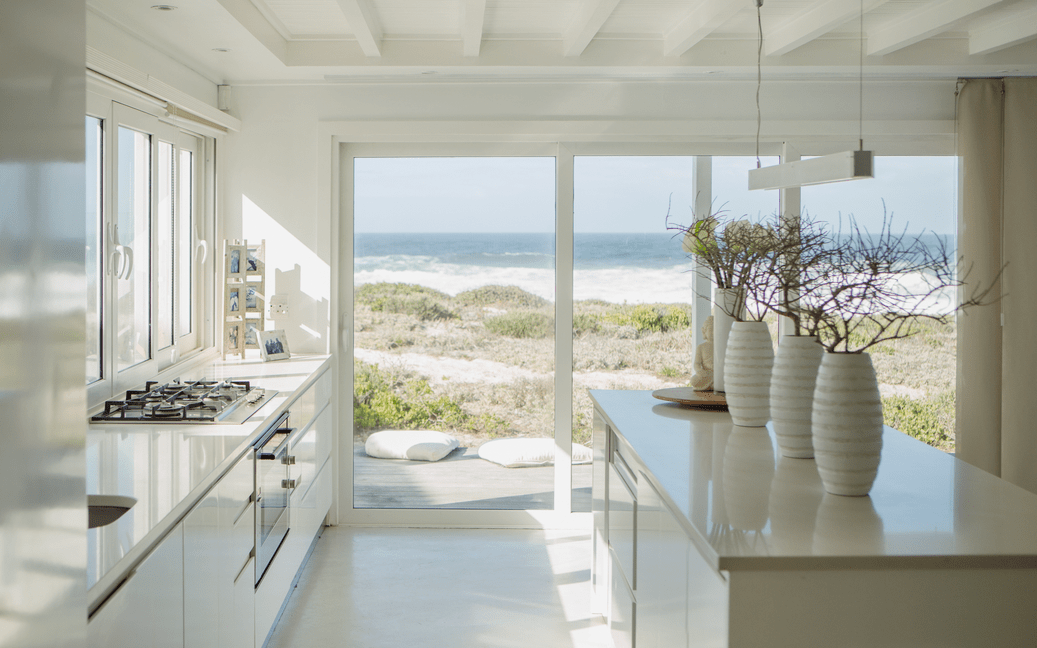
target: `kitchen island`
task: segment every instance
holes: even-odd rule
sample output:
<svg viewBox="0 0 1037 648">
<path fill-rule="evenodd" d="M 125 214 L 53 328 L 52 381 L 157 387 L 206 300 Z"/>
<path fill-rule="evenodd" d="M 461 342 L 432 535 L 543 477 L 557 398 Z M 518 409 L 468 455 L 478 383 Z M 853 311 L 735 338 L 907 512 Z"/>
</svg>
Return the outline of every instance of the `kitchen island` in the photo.
<svg viewBox="0 0 1037 648">
<path fill-rule="evenodd" d="M 331 385 L 328 356 L 295 356 L 289 360 L 265 363 L 257 359 L 204 362 L 176 374 L 185 380 L 212 379 L 250 380 L 255 386 L 279 392 L 242 424 L 134 422 L 90 424 L 87 436 L 87 493 L 93 495 L 119 495 L 137 500 L 130 510 L 112 524 L 88 530 L 88 609 L 91 615 L 92 645 L 107 637 L 104 633 L 125 626 L 134 604 L 127 583 L 149 594 L 160 589 L 147 584 L 143 572 L 166 570 L 157 581 L 181 578 L 182 615 L 198 610 L 212 627 L 232 617 L 225 609 L 215 614 L 218 575 L 233 583 L 240 593 L 247 583 L 247 593 L 272 610 L 239 635 L 265 639 L 301 561 L 330 505 Z M 258 505 L 254 492 L 251 446 L 258 436 L 288 411 L 296 431 L 287 442 L 298 457 L 299 488 L 291 491 L 290 523 L 299 530 L 285 543 L 278 557 L 260 588 L 247 570 L 252 561 L 253 511 Z M 193 645 L 198 642 L 170 637 L 169 645 Z M 203 625 L 183 622 L 180 631 L 190 633 Z M 227 601 L 245 598 L 228 590 Z M 218 645 L 254 645 L 251 640 L 237 644 L 222 642 Z M 169 587 L 169 596 L 175 600 L 177 587 Z M 156 615 L 166 612 L 160 606 L 152 606 Z"/>
<path fill-rule="evenodd" d="M 696 411 L 654 399 L 650 392 L 594 390 L 593 581 L 597 609 L 608 615 L 616 646 L 843 647 L 1037 646 L 1037 496 L 889 428 L 884 431 L 882 464 L 870 497 L 854 498 L 825 494 L 813 460 L 781 458 L 771 429 L 734 427 L 728 413 Z"/>
</svg>

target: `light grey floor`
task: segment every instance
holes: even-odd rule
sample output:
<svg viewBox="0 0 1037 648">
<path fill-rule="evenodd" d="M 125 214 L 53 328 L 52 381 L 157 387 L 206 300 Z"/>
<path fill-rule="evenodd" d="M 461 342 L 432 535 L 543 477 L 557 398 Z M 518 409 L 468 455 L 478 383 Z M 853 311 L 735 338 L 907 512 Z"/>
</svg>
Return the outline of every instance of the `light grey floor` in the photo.
<svg viewBox="0 0 1037 648">
<path fill-rule="evenodd" d="M 354 444 L 354 503 L 357 508 L 430 508 L 520 510 L 548 510 L 553 508 L 554 466 L 519 468 L 507 468 L 480 458 L 475 448 L 459 448 L 438 462 L 378 459 L 367 455 L 362 444 Z M 573 511 L 588 513 L 591 509 L 591 488 L 592 464 L 572 466 Z"/>
<path fill-rule="evenodd" d="M 321 647 L 378 648 L 483 648 L 605 647 L 606 630 L 600 617 L 590 614 L 590 534 L 585 532 L 483 529 L 406 529 L 330 527 L 324 531 L 268 644 L 269 648 Z"/>
</svg>

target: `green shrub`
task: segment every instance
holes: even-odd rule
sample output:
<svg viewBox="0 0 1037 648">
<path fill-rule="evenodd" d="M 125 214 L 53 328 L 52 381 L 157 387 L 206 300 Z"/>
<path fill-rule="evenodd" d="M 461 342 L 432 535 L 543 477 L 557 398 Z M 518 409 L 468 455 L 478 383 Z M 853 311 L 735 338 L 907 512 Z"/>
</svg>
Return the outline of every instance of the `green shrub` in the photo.
<svg viewBox="0 0 1037 648">
<path fill-rule="evenodd" d="M 356 430 L 367 430 L 384 428 L 458 430 L 477 432 L 482 431 L 496 432 L 507 429 L 507 422 L 495 416 L 489 415 L 474 416 L 466 412 L 459 403 L 446 396 L 436 396 L 426 379 L 407 376 L 401 376 L 381 370 L 378 366 L 354 360 L 354 426 Z"/>
<path fill-rule="evenodd" d="M 574 313 L 573 324 L 573 333 L 574 337 L 587 333 L 597 333 L 600 329 L 600 323 L 598 318 L 592 315 L 583 313 Z"/>
<path fill-rule="evenodd" d="M 621 326 L 633 326 L 639 333 L 652 332 L 665 332 L 687 328 L 690 324 L 690 319 L 687 312 L 682 308 L 675 306 L 664 306 L 640 304 L 632 306 L 623 306 L 615 308 L 604 315 L 605 320 Z"/>
<path fill-rule="evenodd" d="M 382 304 L 380 310 L 389 313 L 396 313 L 412 315 L 423 321 L 428 321 L 458 319 L 458 315 L 434 298 L 427 295 L 415 295 L 397 298 L 393 297 L 387 298 Z"/>
<path fill-rule="evenodd" d="M 403 297 L 417 295 L 426 295 L 444 301 L 449 300 L 449 295 L 428 287 L 415 284 L 379 282 L 380 283 L 363 284 L 356 287 L 354 295 L 355 302 L 373 305 L 389 297 Z"/>
<path fill-rule="evenodd" d="M 357 303 L 368 305 L 372 311 L 412 315 L 424 321 L 455 319 L 459 317 L 443 304 L 451 299 L 446 294 L 428 287 L 413 284 L 383 283 L 365 284 L 357 287 L 354 295 Z"/>
<path fill-rule="evenodd" d="M 545 314 L 532 311 L 518 311 L 512 313 L 508 313 L 484 319 L 484 325 L 488 330 L 499 335 L 515 338 L 523 338 L 538 339 L 547 337 L 553 334 L 554 322 L 552 318 Z"/>
<path fill-rule="evenodd" d="M 902 396 L 891 396 L 882 399 L 884 418 L 886 424 L 939 449 L 952 451 L 954 447 L 954 439 L 955 399 L 954 392 L 945 392 L 936 396 L 922 399 L 912 399 Z"/>
<path fill-rule="evenodd" d="M 456 304 L 463 306 L 499 306 L 513 308 L 523 308 L 530 309 L 541 308 L 550 304 L 549 301 L 515 286 L 488 285 L 459 293 L 454 299 Z"/>
</svg>

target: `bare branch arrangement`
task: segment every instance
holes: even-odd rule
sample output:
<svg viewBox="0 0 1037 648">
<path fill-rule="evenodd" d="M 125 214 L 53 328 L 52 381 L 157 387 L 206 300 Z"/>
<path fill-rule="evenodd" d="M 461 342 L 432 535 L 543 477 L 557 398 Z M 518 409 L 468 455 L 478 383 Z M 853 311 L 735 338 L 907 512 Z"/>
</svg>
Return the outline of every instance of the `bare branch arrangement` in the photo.
<svg viewBox="0 0 1037 648">
<path fill-rule="evenodd" d="M 777 259 L 778 243 L 774 228 L 747 218 L 732 219 L 723 209 L 705 217 L 694 220 L 690 226 L 672 222 L 669 210 L 666 221 L 667 229 L 683 235 L 683 248 L 686 253 L 699 259 L 707 269 L 719 289 L 735 289 L 737 297 L 729 315 L 737 321 L 762 321 L 769 308 L 767 302 L 759 300 L 757 292 L 768 283 L 768 277 L 772 276 Z"/>
<path fill-rule="evenodd" d="M 935 237 L 935 244 L 927 245 L 923 240 L 924 234 L 908 235 L 905 230 L 898 233 L 893 230 L 891 217 L 885 214 L 880 230 L 876 235 L 859 226 L 851 215 L 848 219 L 847 233 L 837 232 L 823 251 L 821 261 L 810 278 L 811 289 L 788 309 L 798 313 L 801 322 L 808 322 L 816 331 L 822 346 L 829 352 L 860 353 L 878 344 L 907 337 L 917 331 L 916 322 L 926 319 L 945 322 L 955 311 L 989 303 L 997 278 L 988 285 L 976 285 L 968 296 L 957 304 L 947 303 L 937 310 L 939 298 L 965 285 L 965 276 L 959 275 L 955 263 L 942 238 Z"/>
<path fill-rule="evenodd" d="M 774 215 L 762 222 L 730 218 L 722 209 L 686 226 L 672 222 L 667 212 L 667 228 L 682 234 L 684 251 L 700 260 L 720 288 L 737 290 L 738 299 L 729 315 L 738 320 L 761 321 L 768 311 L 792 319 L 797 335 L 815 335 L 828 352 L 859 353 L 884 342 L 905 338 L 917 332 L 916 322 L 927 319 L 945 322 L 955 311 L 996 302 L 1001 271 L 989 283 L 967 282 L 969 272 L 960 272 L 943 239 L 937 236 L 927 245 L 923 233 L 915 235 L 894 231 L 891 215 L 884 212 L 881 228 L 874 235 L 849 215 L 845 234 L 840 223 L 838 232 L 807 216 L 783 220 Z M 954 299 L 963 287 L 970 291 L 960 302 L 939 303 L 941 297 Z"/>
</svg>

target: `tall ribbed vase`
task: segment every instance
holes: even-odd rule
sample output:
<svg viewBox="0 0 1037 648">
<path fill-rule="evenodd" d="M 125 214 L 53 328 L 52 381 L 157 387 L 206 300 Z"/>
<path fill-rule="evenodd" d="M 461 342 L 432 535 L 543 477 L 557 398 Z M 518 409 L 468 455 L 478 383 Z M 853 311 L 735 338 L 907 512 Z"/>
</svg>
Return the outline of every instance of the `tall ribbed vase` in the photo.
<svg viewBox="0 0 1037 648">
<path fill-rule="evenodd" d="M 734 313 L 741 299 L 739 290 L 717 288 L 714 292 L 714 363 L 713 386 L 714 392 L 726 392 L 725 353 L 732 325 L 736 319 L 730 313 Z"/>
<path fill-rule="evenodd" d="M 734 425 L 749 427 L 764 427 L 770 418 L 770 398 L 771 372 L 774 361 L 774 352 L 767 324 L 763 322 L 735 322 L 732 326 L 725 357 L 726 387 L 726 400 Z"/>
<path fill-rule="evenodd" d="M 814 393 L 818 371 L 822 360 L 823 350 L 815 336 L 800 336 L 788 335 L 781 338 L 775 358 L 770 387 L 770 410 L 778 445 L 783 456 L 794 458 L 810 458 L 814 456 L 811 423 Z"/>
<path fill-rule="evenodd" d="M 826 491 L 834 495 L 863 496 L 869 493 L 878 471 L 882 448 L 883 416 L 876 375 L 869 355 L 865 353 L 825 353 L 820 368 L 814 393 L 812 419 L 812 438 L 818 470 Z"/>
</svg>

